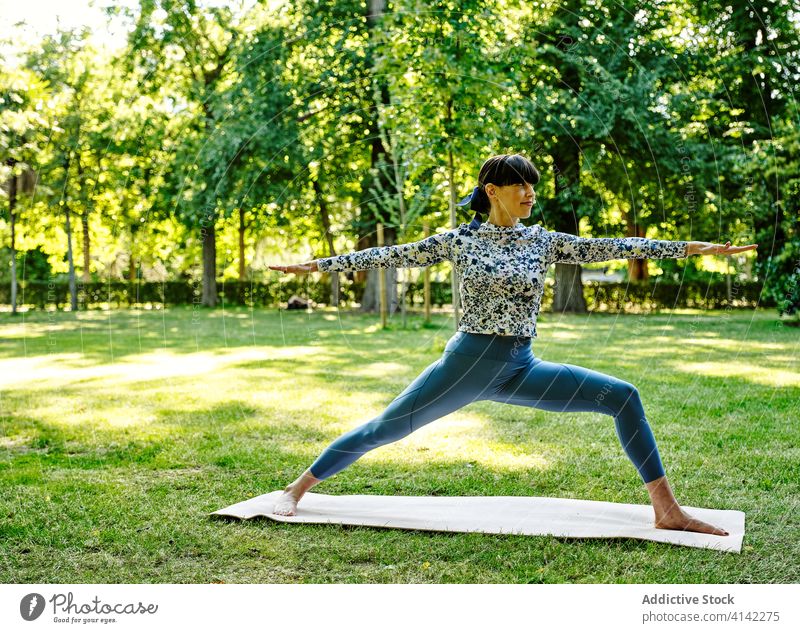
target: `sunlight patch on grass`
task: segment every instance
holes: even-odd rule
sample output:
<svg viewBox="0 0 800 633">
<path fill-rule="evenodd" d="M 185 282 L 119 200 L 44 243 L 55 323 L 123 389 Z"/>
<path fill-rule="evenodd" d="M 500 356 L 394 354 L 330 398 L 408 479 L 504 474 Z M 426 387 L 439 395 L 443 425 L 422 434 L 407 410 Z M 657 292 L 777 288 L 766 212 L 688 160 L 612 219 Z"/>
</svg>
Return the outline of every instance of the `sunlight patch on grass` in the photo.
<svg viewBox="0 0 800 633">
<path fill-rule="evenodd" d="M 85 398 L 54 395 L 29 410 L 29 415 L 54 426 L 65 427 L 74 427 L 86 426 L 87 421 L 94 425 L 100 424 L 116 428 L 120 428 L 149 424 L 156 421 L 156 417 L 147 406 L 143 407 L 134 402 L 135 395 L 128 399 L 116 398 L 107 404 L 100 401 L 94 403 L 88 408 Z"/>
<path fill-rule="evenodd" d="M 466 461 L 490 470 L 517 471 L 542 470 L 550 467 L 550 462 L 539 453 L 521 453 L 518 446 L 500 442 L 487 440 L 483 433 L 486 421 L 474 415 L 459 411 L 439 419 L 415 431 L 398 442 L 385 446 L 385 451 L 371 451 L 360 459 L 367 461 L 375 460 L 380 463 L 389 463 L 399 461 L 410 464 L 425 464 L 432 460 L 445 462 Z"/>
<path fill-rule="evenodd" d="M 219 356 L 206 353 L 190 354 L 179 356 L 165 352 L 157 352 L 140 356 L 133 360 L 126 360 L 110 364 L 100 364 L 81 367 L 71 367 L 69 373 L 53 361 L 60 360 L 81 359 L 81 354 L 64 354 L 34 357 L 13 361 L 13 372 L 9 361 L 0 361 L 0 386 L 28 386 L 37 382 L 50 389 L 55 385 L 101 378 L 111 378 L 119 382 L 129 382 L 187 375 L 202 375 L 217 368 L 221 364 Z"/>
<path fill-rule="evenodd" d="M 735 377 L 768 386 L 800 386 L 800 373 L 791 371 L 744 363 L 738 363 L 731 361 L 726 362 L 682 363 L 678 368 L 690 374 L 701 374 L 706 376 L 723 377 Z"/>
<path fill-rule="evenodd" d="M 714 346 L 722 352 L 729 353 L 732 351 L 767 351 L 771 350 L 780 351 L 785 351 L 788 346 L 784 344 L 778 343 L 761 342 L 752 340 L 747 341 L 736 339 L 724 339 L 680 338 L 680 345 L 692 343 L 700 345 L 710 344 Z M 663 340 L 675 346 L 676 341 L 672 338 Z M 650 339 L 657 341 L 657 337 L 650 337 Z"/>
<path fill-rule="evenodd" d="M 580 332 L 572 332 L 562 331 L 562 327 L 559 323 L 558 328 L 560 329 L 555 329 L 548 331 L 548 337 L 552 339 L 565 340 L 577 340 L 582 338 L 583 334 Z"/>
<path fill-rule="evenodd" d="M 10 436 L 4 435 L 0 437 L 0 448 L 5 449 L 15 449 L 27 446 L 35 439 L 32 435 L 20 434 L 21 435 Z"/>
<path fill-rule="evenodd" d="M 38 385 L 45 389 L 51 389 L 54 385 L 77 381 L 119 373 L 120 369 L 114 370 L 112 365 L 97 365 L 88 360 L 84 367 L 76 367 L 72 365 L 84 358 L 80 353 L 63 353 L 4 360 L 0 360 L 0 387 L 7 387 L 15 385 L 28 388 Z"/>
<path fill-rule="evenodd" d="M 40 338 L 46 335 L 47 332 L 45 328 L 32 325 L 19 324 L 17 325 L 4 325 L 3 330 L 3 339 L 25 339 Z"/>
<path fill-rule="evenodd" d="M 626 348 L 625 357 L 648 357 L 653 355 L 655 349 L 660 354 L 681 354 L 683 358 L 688 352 L 699 358 L 708 357 L 709 353 L 717 353 L 726 357 L 734 353 L 748 352 L 787 351 L 789 346 L 784 344 L 742 340 L 729 338 L 719 338 L 691 337 L 681 338 L 679 342 L 672 336 L 664 336 L 648 335 L 648 345 L 637 348 Z M 760 359 L 771 361 L 782 361 L 793 362 L 797 359 L 785 356 L 774 356 L 761 354 Z"/>
<path fill-rule="evenodd" d="M 390 375 L 399 372 L 403 372 L 408 370 L 408 366 L 392 362 L 374 362 L 346 372 L 349 376 L 370 377 L 377 375 Z"/>
<path fill-rule="evenodd" d="M 573 315 L 566 315 L 551 313 L 547 313 L 549 325 L 552 327 L 556 327 L 560 329 L 569 330 L 582 330 L 585 326 L 583 323 L 575 322 Z"/>
<path fill-rule="evenodd" d="M 771 355 L 768 358 L 769 361 L 775 362 L 798 363 L 798 357 L 794 356 Z"/>
<path fill-rule="evenodd" d="M 93 410 L 93 422 L 103 424 L 108 427 L 119 428 L 148 425 L 157 421 L 158 416 L 139 407 L 133 407 L 129 405 L 110 407 Z"/>
<path fill-rule="evenodd" d="M 313 415 L 319 411 L 324 411 L 327 417 L 333 417 L 338 419 L 343 428 L 349 429 L 370 419 L 370 411 L 374 411 L 373 417 L 378 415 L 385 407 L 385 395 L 380 393 L 368 393 L 357 391 L 345 392 L 342 385 L 336 387 L 326 388 L 313 388 L 306 386 L 290 390 L 279 390 L 268 387 L 248 395 L 248 402 L 257 406 L 282 412 L 293 411 L 309 412 Z"/>
<path fill-rule="evenodd" d="M 51 389 L 55 386 L 89 379 L 112 378 L 117 382 L 125 383 L 185 376 L 210 375 L 228 364 L 256 361 L 291 359 L 315 355 L 320 350 L 310 347 L 258 348 L 231 348 L 221 353 L 200 352 L 184 354 L 161 351 L 139 354 L 111 364 L 91 364 L 79 367 L 70 367 L 70 372 L 65 372 L 62 363 L 84 360 L 92 363 L 79 353 L 55 354 L 6 360 L 0 360 L 0 387 L 21 386 L 29 387 L 33 384 L 39 384 L 44 388 Z"/>
<path fill-rule="evenodd" d="M 719 348 L 720 350 L 725 349 L 730 350 L 734 345 L 738 345 L 739 341 L 727 341 L 716 338 L 701 338 L 684 338 L 680 340 L 681 345 L 711 345 Z M 675 342 L 665 337 L 652 337 L 657 343 L 660 338 L 665 342 Z"/>
</svg>

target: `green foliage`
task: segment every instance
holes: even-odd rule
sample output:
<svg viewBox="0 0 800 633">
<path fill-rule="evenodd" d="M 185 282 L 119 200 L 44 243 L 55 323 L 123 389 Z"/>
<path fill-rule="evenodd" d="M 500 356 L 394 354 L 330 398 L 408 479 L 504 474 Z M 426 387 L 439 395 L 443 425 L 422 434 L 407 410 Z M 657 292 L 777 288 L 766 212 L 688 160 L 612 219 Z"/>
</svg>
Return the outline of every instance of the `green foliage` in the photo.
<svg viewBox="0 0 800 633">
<path fill-rule="evenodd" d="M 784 247 L 775 257 L 770 259 L 763 268 L 763 275 L 766 280 L 764 287 L 764 295 L 770 305 L 776 305 L 780 316 L 792 316 L 796 320 L 800 319 L 800 239 L 795 239 L 786 243 Z"/>
<path fill-rule="evenodd" d="M 15 212 L 17 249 L 46 253 L 53 271 L 62 272 L 67 248 L 66 211 L 72 213 L 72 248 L 76 273 L 107 280 L 198 279 L 202 252 L 201 227 L 215 221 L 221 279 L 240 274 L 259 280 L 268 264 L 291 258 L 306 260 L 369 243 L 377 220 L 394 230 L 393 241 L 420 240 L 423 220 L 433 227 L 449 226 L 451 201 L 471 191 L 480 162 L 494 152 L 523 152 L 543 173 L 533 220 L 557 230 L 573 225 L 592 235 L 630 235 L 643 230 L 652 237 L 760 244 L 753 265 L 730 260 L 734 280 L 766 282 L 765 293 L 793 314 L 793 293 L 800 146 L 791 103 L 792 77 L 798 75 L 798 31 L 787 2 L 756 4 L 757 21 L 747 8 L 715 1 L 654 4 L 571 1 L 547 6 L 489 0 L 461 2 L 401 0 L 369 14 L 362 2 L 213 5 L 187 0 L 143 0 L 136 6 L 110 5 L 108 12 L 129 17 L 128 47 L 112 57 L 92 48 L 85 30 L 61 30 L 36 42 L 17 45 L 23 63 L 0 68 L 0 190 L 7 195 L 10 174 L 35 174 L 37 190 L 19 195 Z M 691 260 L 662 263 L 668 279 L 701 282 L 719 279 Z M 10 220 L 6 195 L 0 197 L 0 232 L 9 246 Z"/>
<path fill-rule="evenodd" d="M 20 277 L 25 278 L 39 280 L 46 280 L 51 276 L 52 270 L 49 263 L 47 254 L 39 246 L 38 248 L 28 251 L 17 251 L 16 255 L 17 259 L 17 270 L 19 271 Z M 9 247 L 2 247 L 0 250 L 0 262 L 10 261 L 11 253 Z M 10 274 L 10 266 L 7 270 L 3 269 L 0 279 L 5 283 L 9 280 Z M 0 303 L 6 303 L 11 301 L 2 300 Z"/>
<path fill-rule="evenodd" d="M 585 296 L 589 309 L 594 312 L 631 312 L 672 309 L 677 307 L 710 309 L 741 307 L 769 307 L 775 305 L 774 297 L 762 293 L 761 284 L 756 282 L 736 282 L 729 287 L 725 282 L 659 282 L 589 283 L 585 284 Z M 200 285 L 198 281 L 146 282 L 97 281 L 78 284 L 79 308 L 116 307 L 163 307 L 200 304 Z M 274 278 L 267 282 L 219 280 L 219 289 L 222 305 L 267 306 L 275 308 L 286 303 L 291 296 L 296 295 L 318 305 L 327 305 L 330 295 L 330 278 L 313 282 L 298 279 L 280 280 Z M 68 303 L 68 285 L 61 275 L 52 280 L 24 280 L 19 285 L 25 292 L 25 304 L 42 310 L 54 305 L 58 309 Z M 340 294 L 343 307 L 361 303 L 365 288 L 364 281 L 345 281 L 340 282 Z M 430 283 L 431 304 L 439 308 L 453 304 L 451 283 L 434 281 Z M 424 305 L 424 283 L 420 280 L 407 282 L 406 306 L 421 309 Z M 553 285 L 547 283 L 541 305 L 546 312 L 552 303 Z M 0 286 L 0 304 L 9 300 L 7 286 Z M 795 283 L 794 290 L 796 299 L 797 288 Z"/>
</svg>

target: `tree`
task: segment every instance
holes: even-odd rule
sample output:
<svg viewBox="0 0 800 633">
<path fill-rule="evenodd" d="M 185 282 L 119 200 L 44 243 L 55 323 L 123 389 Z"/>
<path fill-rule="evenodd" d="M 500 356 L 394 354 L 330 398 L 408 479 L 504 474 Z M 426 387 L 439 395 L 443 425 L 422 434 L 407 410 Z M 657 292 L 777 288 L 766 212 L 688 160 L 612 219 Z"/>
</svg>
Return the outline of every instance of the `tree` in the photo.
<svg viewBox="0 0 800 633">
<path fill-rule="evenodd" d="M 231 7 L 202 7 L 194 0 L 140 0 L 138 15 L 130 14 L 136 22 L 129 36 L 131 70 L 137 66 L 147 72 L 144 88 L 153 91 L 164 85 L 174 86 L 179 92 L 178 98 L 196 115 L 192 127 L 185 131 L 183 146 L 178 149 L 172 188 L 177 197 L 174 210 L 183 223 L 199 231 L 202 247 L 202 305 L 215 306 L 217 302 L 216 275 L 216 229 L 219 211 L 214 186 L 219 161 L 205 152 L 205 143 L 215 135 L 219 115 L 212 106 L 214 93 L 227 84 L 230 64 L 239 35 L 238 16 Z M 111 7 L 111 12 L 124 12 L 125 8 Z"/>
<path fill-rule="evenodd" d="M 11 296 L 12 314 L 17 314 L 17 226 L 19 214 L 18 204 L 22 195 L 33 193 L 36 175 L 34 165 L 47 140 L 45 135 L 46 123 L 41 113 L 46 97 L 46 85 L 27 69 L 10 67 L 3 64 L 0 68 L 0 152 L 3 158 L 0 168 L 0 183 L 4 184 L 3 190 L 7 196 L 7 215 L 10 231 L 11 273 Z"/>
<path fill-rule="evenodd" d="M 459 222 L 455 214 L 455 203 L 468 183 L 473 182 L 477 174 L 475 166 L 503 134 L 507 95 L 496 98 L 495 87 L 506 86 L 507 66 L 506 60 L 494 60 L 488 53 L 505 39 L 506 30 L 484 19 L 486 14 L 500 9 L 493 2 L 462 2 L 456 11 L 448 2 L 421 3 L 412 1 L 393 5 L 393 11 L 375 20 L 373 53 L 374 101 L 381 114 L 379 137 L 384 158 L 374 160 L 374 167 L 382 163 L 394 166 L 389 170 L 373 170 L 378 176 L 366 191 L 393 192 L 393 196 L 383 196 L 376 201 L 383 209 L 383 216 L 391 219 L 390 225 L 405 229 L 403 216 L 391 213 L 410 192 L 418 198 L 417 217 L 421 216 L 425 204 L 427 215 L 436 211 L 434 225 L 445 223 L 454 228 Z M 451 280 L 456 325 L 459 320 L 459 283 L 454 269 Z M 429 206 L 427 191 L 442 190 L 443 197 Z M 392 274 L 390 288 L 395 286 Z"/>
<path fill-rule="evenodd" d="M 96 62 L 96 51 L 87 44 L 88 29 L 59 30 L 55 35 L 44 37 L 39 48 L 28 50 L 25 65 L 48 83 L 52 96 L 52 107 L 47 110 L 47 126 L 53 131 L 45 170 L 54 191 L 58 192 L 57 207 L 63 210 L 68 265 L 71 311 L 77 311 L 78 307 L 73 246 L 72 212 L 77 212 L 82 221 L 84 242 L 84 271 L 88 273 L 90 259 L 89 252 L 89 221 L 90 201 L 89 190 L 93 183 L 86 172 L 92 149 L 87 139 L 103 117 L 108 116 L 108 107 L 98 98 L 104 84 Z"/>
<path fill-rule="evenodd" d="M 246 274 L 245 247 L 247 232 L 269 223 L 268 210 L 280 209 L 279 218 L 291 212 L 289 202 L 293 195 L 302 196 L 303 181 L 296 183 L 297 176 L 305 169 L 308 158 L 306 149 L 298 138 L 303 111 L 299 111 L 292 95 L 293 86 L 286 75 L 287 60 L 292 56 L 293 44 L 287 37 L 286 26 L 269 14 L 252 11 L 244 21 L 247 25 L 232 56 L 230 77 L 227 86 L 211 95 L 208 108 L 218 122 L 215 134 L 207 140 L 202 157 L 205 172 L 210 173 L 214 183 L 214 198 L 225 217 L 231 217 L 237 224 L 238 266 L 239 278 L 244 281 Z M 288 225 L 284 217 L 281 222 Z"/>
<path fill-rule="evenodd" d="M 654 224 L 661 230 L 671 224 L 671 213 L 665 213 L 662 187 L 650 185 L 671 174 L 680 174 L 681 162 L 672 155 L 681 135 L 664 115 L 659 97 L 672 82 L 675 72 L 670 66 L 676 45 L 663 35 L 668 32 L 671 17 L 666 6 L 599 2 L 588 5 L 572 0 L 558 5 L 546 15 L 529 15 L 530 46 L 520 51 L 518 69 L 526 104 L 542 141 L 553 175 L 553 197 L 544 204 L 544 216 L 558 231 L 580 234 L 582 218 L 592 226 L 614 226 L 629 236 L 645 236 L 647 226 Z M 556 284 L 553 311 L 586 311 L 579 265 L 555 264 Z M 628 263 L 631 279 L 646 278 L 646 261 Z M 609 202 L 612 209 L 602 209 Z"/>
</svg>

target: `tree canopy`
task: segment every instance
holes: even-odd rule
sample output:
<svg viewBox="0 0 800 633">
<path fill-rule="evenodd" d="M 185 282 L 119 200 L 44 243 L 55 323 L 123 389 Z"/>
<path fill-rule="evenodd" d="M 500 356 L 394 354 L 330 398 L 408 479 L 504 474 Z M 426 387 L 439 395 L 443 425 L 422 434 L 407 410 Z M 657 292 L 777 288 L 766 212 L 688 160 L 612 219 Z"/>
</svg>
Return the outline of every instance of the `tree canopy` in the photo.
<svg viewBox="0 0 800 633">
<path fill-rule="evenodd" d="M 797 110 L 793 91 L 800 75 L 800 18 L 789 0 L 758 0 L 742 4 L 689 0 L 659 3 L 595 0 L 546 3 L 432 0 L 212 4 L 194 0 L 142 0 L 132 9 L 113 4 L 106 11 L 128 20 L 128 42 L 115 53 L 96 50 L 86 30 L 63 30 L 17 48 L 19 63 L 0 65 L 0 230 L 3 236 L 4 284 L 22 275 L 17 265 L 29 253 L 45 254 L 51 274 L 83 279 L 195 279 L 202 284 L 203 303 L 214 306 L 218 278 L 258 279 L 267 274 L 267 261 L 290 256 L 304 260 L 373 245 L 376 222 L 385 224 L 389 243 L 422 239 L 422 224 L 448 228 L 470 217 L 456 214 L 455 201 L 473 188 L 481 162 L 495 153 L 518 152 L 527 155 L 542 172 L 532 222 L 572 233 L 760 243 L 758 252 L 731 262 L 738 276 L 763 280 L 770 295 L 796 311 L 800 258 Z M 661 269 L 693 279 L 702 275 L 700 260 L 663 263 Z M 629 262 L 629 277 L 642 280 L 654 264 Z"/>
</svg>

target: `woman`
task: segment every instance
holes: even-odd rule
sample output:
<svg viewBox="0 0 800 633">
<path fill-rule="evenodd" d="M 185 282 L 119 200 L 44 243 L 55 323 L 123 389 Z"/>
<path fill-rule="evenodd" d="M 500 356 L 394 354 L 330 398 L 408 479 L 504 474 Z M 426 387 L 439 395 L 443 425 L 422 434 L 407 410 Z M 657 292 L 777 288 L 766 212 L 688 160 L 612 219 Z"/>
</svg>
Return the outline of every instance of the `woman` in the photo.
<svg viewBox="0 0 800 633">
<path fill-rule="evenodd" d="M 349 465 L 370 450 L 401 439 L 422 426 L 477 400 L 490 400 L 553 411 L 594 411 L 613 415 L 619 440 L 646 486 L 655 511 L 655 527 L 727 535 L 726 531 L 691 517 L 679 505 L 672 492 L 636 387 L 615 377 L 575 365 L 545 361 L 535 357 L 531 351 L 547 268 L 554 263 L 579 263 L 635 258 L 678 258 L 696 254 L 733 254 L 756 248 L 756 244 L 738 247 L 702 242 L 666 241 L 641 238 L 581 238 L 567 233 L 546 231 L 541 225 L 525 226 L 518 219 L 530 217 L 540 173 L 520 154 L 492 156 L 482 165 L 475 190 L 458 205 L 469 204 L 476 213 L 472 222 L 414 243 L 369 249 L 291 266 L 269 266 L 276 270 L 295 273 L 352 271 L 373 268 L 430 266 L 448 258 L 459 272 L 463 314 L 456 333 L 448 342 L 442 357 L 427 367 L 380 415 L 337 438 L 297 480 L 287 486 L 273 509 L 274 514 L 295 515 L 298 501 L 310 488 Z M 480 214 L 488 212 L 488 220 L 480 223 Z"/>
</svg>

